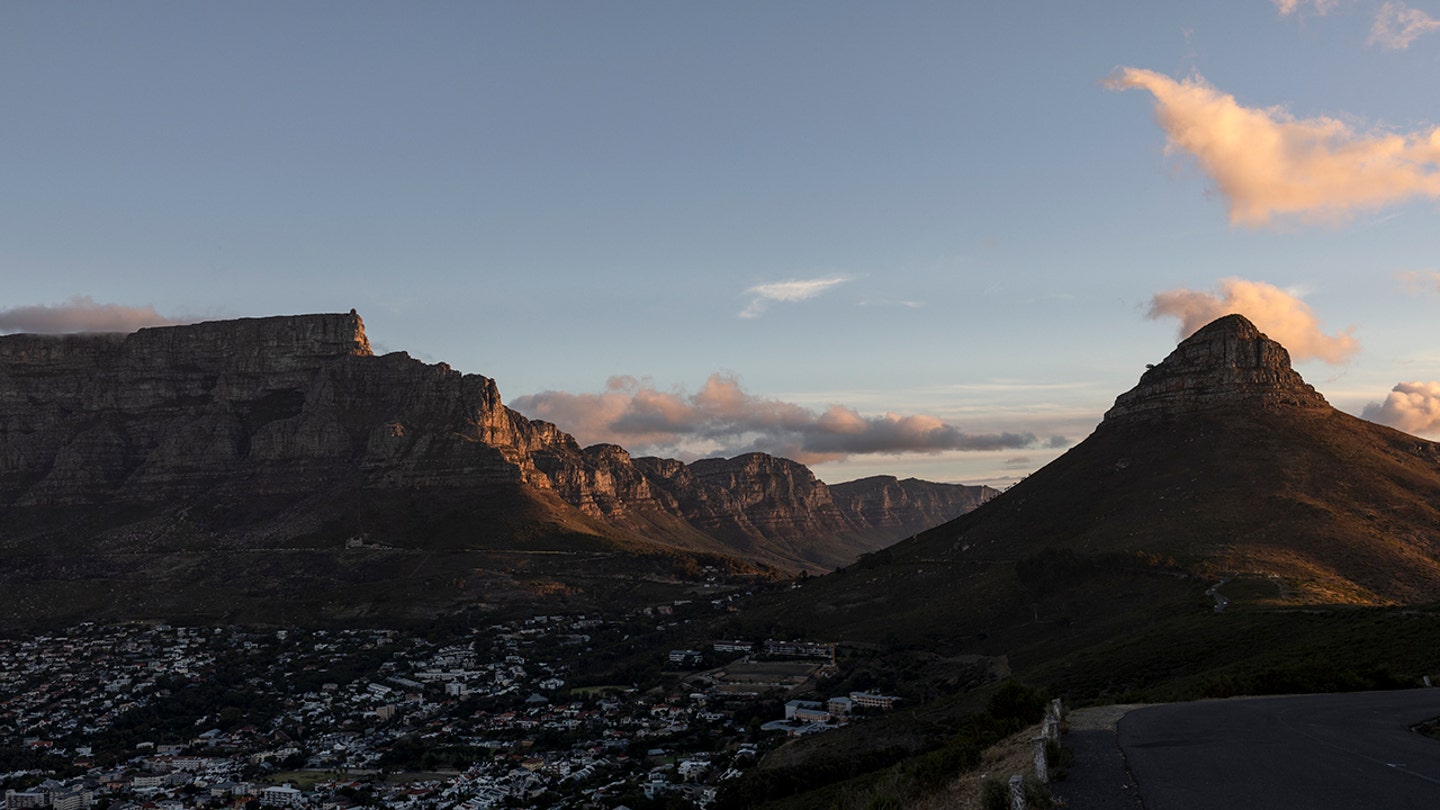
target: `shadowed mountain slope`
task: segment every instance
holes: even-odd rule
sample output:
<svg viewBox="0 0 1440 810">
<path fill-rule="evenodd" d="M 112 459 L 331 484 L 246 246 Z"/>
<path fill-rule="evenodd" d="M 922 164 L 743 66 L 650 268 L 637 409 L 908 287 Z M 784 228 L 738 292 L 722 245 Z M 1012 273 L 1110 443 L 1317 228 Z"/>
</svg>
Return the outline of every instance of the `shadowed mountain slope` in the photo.
<svg viewBox="0 0 1440 810">
<path fill-rule="evenodd" d="M 841 575 L 822 578 L 782 597 L 757 620 L 850 638 L 877 640 L 894 633 L 906 637 L 991 637 L 997 628 L 1035 620 L 1048 609 L 1079 626 L 1147 605 L 1208 603 L 1197 589 L 1226 578 L 1222 592 L 1236 603 L 1388 605 L 1440 600 L 1440 445 L 1335 411 L 1291 369 L 1287 351 L 1238 314 L 1219 319 L 1182 342 L 1164 361 L 1146 371 L 1136 388 L 1121 395 L 1093 434 L 1055 461 L 969 514 L 864 558 Z M 1014 632 L 1009 641 L 1049 632 L 1038 627 Z"/>
</svg>

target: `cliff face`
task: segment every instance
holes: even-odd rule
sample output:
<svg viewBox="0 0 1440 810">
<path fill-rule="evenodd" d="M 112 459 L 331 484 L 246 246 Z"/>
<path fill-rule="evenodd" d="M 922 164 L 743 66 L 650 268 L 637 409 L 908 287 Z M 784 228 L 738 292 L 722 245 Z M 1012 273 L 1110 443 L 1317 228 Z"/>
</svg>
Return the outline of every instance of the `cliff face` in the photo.
<svg viewBox="0 0 1440 810">
<path fill-rule="evenodd" d="M 535 427 L 503 408 L 493 380 L 418 362 L 401 353 L 373 356 L 359 316 L 352 314 L 265 318 L 148 329 L 129 335 L 0 336 L 0 504 L 157 503 L 215 489 L 228 495 L 300 493 L 344 481 L 354 485 L 425 486 L 466 481 L 542 481 L 527 464 L 528 454 L 539 446 L 561 441 L 559 432 Z"/>
<path fill-rule="evenodd" d="M 868 525 L 889 528 L 908 535 L 934 527 L 971 511 L 1000 494 L 1000 490 L 985 486 L 971 486 L 935 483 L 912 478 L 901 480 L 891 476 L 878 476 L 829 486 L 829 490 L 841 511 Z"/>
<path fill-rule="evenodd" d="M 1249 320 L 1240 315 L 1229 315 L 1212 322 L 1181 342 L 1162 362 L 1147 370 L 1136 387 L 1120 396 L 1105 417 L 1106 422 L 1129 422 L 1169 418 L 1217 408 L 1246 407 L 1277 408 L 1286 406 L 1316 409 L 1328 408 L 1328 402 L 1292 369 L 1288 350 L 1259 331 Z"/>
<path fill-rule="evenodd" d="M 583 448 L 554 425 L 527 419 L 504 406 L 493 380 L 414 360 L 403 353 L 374 356 L 357 313 L 276 317 L 147 329 L 128 335 L 0 336 L 0 509 L 65 506 L 177 508 L 198 498 L 235 505 L 257 497 L 294 501 L 334 492 L 460 490 L 500 485 L 550 492 L 589 518 L 639 533 L 671 533 L 655 539 L 712 551 L 720 548 L 785 567 L 831 567 L 902 536 L 931 515 L 971 502 L 968 492 L 932 493 L 923 506 L 911 496 L 865 495 L 862 481 L 850 486 L 843 508 L 805 466 L 761 454 L 683 464 L 673 460 L 635 459 L 613 444 Z"/>
</svg>

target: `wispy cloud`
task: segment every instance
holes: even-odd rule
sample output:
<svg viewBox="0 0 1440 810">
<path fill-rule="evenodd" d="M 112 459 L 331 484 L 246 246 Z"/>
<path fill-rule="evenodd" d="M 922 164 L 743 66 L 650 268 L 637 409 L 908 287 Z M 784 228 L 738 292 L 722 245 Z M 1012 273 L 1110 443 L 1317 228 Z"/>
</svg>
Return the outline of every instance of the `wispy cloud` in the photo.
<svg viewBox="0 0 1440 810">
<path fill-rule="evenodd" d="M 824 278 L 767 283 L 749 287 L 744 293 L 751 297 L 744 309 L 739 313 L 739 317 L 746 319 L 760 317 L 774 302 L 798 302 L 815 297 L 837 286 L 850 280 L 847 276 L 837 276 Z"/>
<path fill-rule="evenodd" d="M 868 417 L 850 408 L 834 405 L 819 411 L 781 400 L 761 398 L 745 392 L 736 378 L 716 373 L 693 395 L 682 390 L 660 391 L 651 384 L 626 376 L 611 377 L 604 392 L 596 394 L 549 391 L 518 398 L 511 405 L 528 416 L 553 422 L 585 444 L 604 442 L 621 444 L 632 451 L 667 455 L 734 454 L 758 450 L 808 463 L 840 460 L 855 455 L 890 453 L 937 453 L 947 451 L 979 451 L 1063 446 L 1069 442 L 1059 435 L 1042 439 L 1031 433 L 968 433 L 933 416 L 889 413 Z"/>
<path fill-rule="evenodd" d="M 900 307 L 910 309 L 919 309 L 924 307 L 925 303 L 921 301 L 890 299 L 871 299 L 858 302 L 858 305 L 864 307 Z"/>
<path fill-rule="evenodd" d="M 1440 28 L 1440 21 L 1421 10 L 1410 8 L 1403 3 L 1395 0 L 1384 3 L 1374 21 L 1367 43 L 1394 50 L 1405 49 L 1416 39 L 1426 33 Z"/>
<path fill-rule="evenodd" d="M 90 332 L 132 332 L 144 327 L 176 324 L 187 322 L 160 315 L 152 306 L 132 307 L 115 304 L 98 304 L 86 296 L 74 296 L 63 304 L 23 306 L 0 310 L 0 332 L 61 333 Z"/>
<path fill-rule="evenodd" d="M 1368 404 L 1363 410 L 1362 417 L 1414 434 L 1440 434 L 1440 382 L 1416 382 L 1398 382 L 1383 402 Z"/>
<path fill-rule="evenodd" d="M 1287 16 L 1308 8 L 1318 15 L 1325 15 L 1339 4 L 1339 0 L 1272 0 L 1280 15 Z"/>
<path fill-rule="evenodd" d="M 1429 270 L 1409 270 L 1396 273 L 1396 277 L 1400 282 L 1402 287 L 1406 292 L 1417 295 L 1430 292 L 1440 292 L 1440 272 Z"/>
<path fill-rule="evenodd" d="M 1297 119 L 1281 108 L 1247 108 L 1196 76 L 1179 81 L 1147 69 L 1123 68 L 1104 82 L 1111 89 L 1145 88 L 1155 97 L 1157 120 L 1167 136 L 1167 152 L 1191 154 L 1228 202 L 1231 224 L 1265 226 L 1278 216 L 1296 216 L 1309 220 L 1342 218 L 1360 209 L 1371 209 L 1417 197 L 1440 198 L 1440 128 L 1410 134 L 1360 133 L 1341 120 L 1325 117 Z"/>
<path fill-rule="evenodd" d="M 1154 294 L 1148 314 L 1149 318 L 1174 317 L 1180 320 L 1180 337 L 1186 337 L 1217 318 L 1234 313 L 1242 314 L 1270 337 L 1283 345 L 1297 361 L 1314 358 L 1333 364 L 1345 363 L 1358 351 L 1360 346 L 1349 330 L 1330 335 L 1325 334 L 1310 307 L 1296 295 L 1266 283 L 1230 278 L 1220 281 L 1220 293 L 1177 289 Z"/>
</svg>

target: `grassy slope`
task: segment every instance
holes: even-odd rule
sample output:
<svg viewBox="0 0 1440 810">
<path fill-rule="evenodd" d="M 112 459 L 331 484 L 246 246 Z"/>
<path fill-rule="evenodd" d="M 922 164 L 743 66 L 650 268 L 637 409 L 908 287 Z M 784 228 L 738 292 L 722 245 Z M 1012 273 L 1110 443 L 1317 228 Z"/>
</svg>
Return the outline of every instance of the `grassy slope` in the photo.
<svg viewBox="0 0 1440 810">
<path fill-rule="evenodd" d="M 0 550 L 0 624 L 12 627 L 96 619 L 165 618 L 196 621 L 389 624 L 415 622 L 464 610 L 503 615 L 532 612 L 538 607 L 586 610 L 679 598 L 709 565 L 728 575 L 764 574 L 762 569 L 717 554 L 679 549 L 598 523 L 547 494 L 519 487 L 484 490 L 367 492 L 265 504 L 250 499 L 243 508 L 200 502 L 183 509 L 71 511 L 52 533 L 9 541 Z M 364 548 L 346 548 L 351 537 L 364 541 Z"/>
</svg>

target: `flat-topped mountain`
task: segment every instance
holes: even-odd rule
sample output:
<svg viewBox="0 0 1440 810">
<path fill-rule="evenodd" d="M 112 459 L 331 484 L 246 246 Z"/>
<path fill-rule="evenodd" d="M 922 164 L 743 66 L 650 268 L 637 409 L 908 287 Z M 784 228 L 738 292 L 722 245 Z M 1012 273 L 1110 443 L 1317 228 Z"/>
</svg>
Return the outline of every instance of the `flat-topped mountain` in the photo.
<svg viewBox="0 0 1440 810">
<path fill-rule="evenodd" d="M 804 465 L 760 454 L 686 464 L 662 459 L 635 459 L 613 444 L 583 448 L 554 424 L 529 420 L 503 405 L 494 380 L 394 353 L 374 356 L 358 314 L 271 317 L 145 329 L 129 335 L 0 336 L 0 549 L 27 563 L 11 568 L 11 577 L 55 577 L 53 561 L 73 552 L 88 572 L 100 553 L 129 553 L 183 539 L 187 552 L 265 548 L 475 548 L 567 552 L 582 548 L 661 559 L 698 554 L 723 567 L 826 570 L 934 522 L 955 516 L 995 493 L 987 488 L 937 484 L 922 510 L 892 498 L 886 510 L 850 508 L 854 497 L 838 502 Z M 81 583 L 89 573 L 71 571 L 66 582 Z"/>
</svg>

